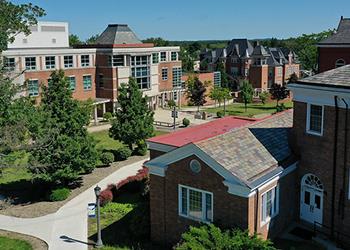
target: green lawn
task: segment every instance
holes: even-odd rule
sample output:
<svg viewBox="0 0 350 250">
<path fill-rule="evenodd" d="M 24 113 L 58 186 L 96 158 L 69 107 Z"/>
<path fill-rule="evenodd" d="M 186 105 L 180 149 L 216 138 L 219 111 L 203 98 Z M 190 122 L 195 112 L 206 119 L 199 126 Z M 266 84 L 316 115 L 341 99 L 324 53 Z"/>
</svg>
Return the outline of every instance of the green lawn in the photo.
<svg viewBox="0 0 350 250">
<path fill-rule="evenodd" d="M 33 249 L 31 245 L 27 242 L 23 240 L 9 238 L 2 236 L 0 236 L 0 249 L 13 250 L 31 250 Z"/>
<path fill-rule="evenodd" d="M 226 110 L 227 114 L 231 115 L 248 117 L 252 117 L 256 115 L 265 114 L 272 114 L 277 111 L 276 110 L 276 102 L 270 102 L 265 104 L 257 103 L 252 103 L 247 105 L 247 111 L 245 111 L 245 108 L 244 104 L 239 103 L 227 105 Z M 223 105 L 219 108 L 220 107 L 213 108 L 209 108 L 205 109 L 205 111 L 216 114 L 217 111 L 223 111 Z M 289 108 L 293 108 L 293 103 L 290 101 L 284 103 L 285 107 Z"/>
<path fill-rule="evenodd" d="M 96 140 L 97 143 L 96 148 L 99 150 L 115 150 L 119 148 L 123 145 L 122 143 L 118 141 L 113 139 L 114 138 L 109 137 L 108 130 L 104 130 L 102 131 L 91 133 L 92 137 Z"/>
<path fill-rule="evenodd" d="M 3 169 L 1 174 L 0 175 L 0 184 L 7 184 L 13 182 L 24 180 L 30 180 L 31 178 L 31 172 L 30 174 L 26 167 L 28 161 L 29 155 L 29 153 L 21 152 L 15 152 L 17 153 L 13 153 L 16 158 L 16 159 L 13 164 L 13 166 L 6 168 Z"/>
</svg>

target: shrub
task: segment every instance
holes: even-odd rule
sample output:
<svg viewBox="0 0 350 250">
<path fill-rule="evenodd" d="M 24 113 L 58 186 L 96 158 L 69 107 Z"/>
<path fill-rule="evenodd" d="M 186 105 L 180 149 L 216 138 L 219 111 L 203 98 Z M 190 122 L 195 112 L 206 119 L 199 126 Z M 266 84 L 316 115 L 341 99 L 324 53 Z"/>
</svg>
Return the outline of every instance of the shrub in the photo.
<svg viewBox="0 0 350 250">
<path fill-rule="evenodd" d="M 107 121 L 110 121 L 111 120 L 113 116 L 112 113 L 109 112 L 105 112 L 103 115 L 103 119 Z"/>
<path fill-rule="evenodd" d="M 124 146 L 123 146 L 118 149 L 114 151 L 115 160 L 122 161 L 127 159 L 131 156 L 132 152 L 128 147 Z"/>
<path fill-rule="evenodd" d="M 146 142 L 143 140 L 142 140 L 137 143 L 137 147 L 135 151 L 136 154 L 139 155 L 143 156 L 146 155 L 148 150 Z"/>
<path fill-rule="evenodd" d="M 276 113 L 281 112 L 287 109 L 284 104 L 285 103 L 282 103 L 276 107 Z"/>
<path fill-rule="evenodd" d="M 143 167 L 143 168 L 138 171 L 136 175 L 130 176 L 123 180 L 119 182 L 116 186 L 117 191 L 118 193 L 126 191 L 129 192 L 133 193 L 138 192 L 141 190 L 145 190 L 145 186 L 147 182 L 148 184 L 148 168 Z"/>
<path fill-rule="evenodd" d="M 243 250 L 248 249 L 271 250 L 275 250 L 270 241 L 266 241 L 260 238 L 256 235 L 250 236 L 248 231 L 243 231 L 236 229 L 223 231 L 219 228 L 211 224 L 198 227 L 190 226 L 190 230 L 182 234 L 182 240 L 176 247 L 177 250 L 202 249 L 232 249 Z"/>
<path fill-rule="evenodd" d="M 190 120 L 186 118 L 183 118 L 182 122 L 183 126 L 188 127 L 190 124 Z"/>
<path fill-rule="evenodd" d="M 268 99 L 270 95 L 269 92 L 265 91 L 259 94 L 260 101 L 261 99 L 262 104 L 265 104 Z"/>
<path fill-rule="evenodd" d="M 62 201 L 66 199 L 67 199 L 70 194 L 70 189 L 66 188 L 60 188 L 52 190 L 51 195 L 50 193 L 49 200 L 52 201 Z"/>
<path fill-rule="evenodd" d="M 216 113 L 218 118 L 220 118 L 224 117 L 224 111 L 217 111 L 217 113 Z"/>
<path fill-rule="evenodd" d="M 111 189 L 108 188 L 104 190 L 100 193 L 100 202 L 101 206 L 103 206 L 108 203 L 112 201 L 113 199 L 113 193 Z"/>
<path fill-rule="evenodd" d="M 100 160 L 102 163 L 102 164 L 106 165 L 110 165 L 114 160 L 114 154 L 110 152 L 102 152 L 100 156 Z"/>
<path fill-rule="evenodd" d="M 176 106 L 176 102 L 173 100 L 168 100 L 168 102 L 167 103 L 169 108 L 172 108 Z"/>
</svg>

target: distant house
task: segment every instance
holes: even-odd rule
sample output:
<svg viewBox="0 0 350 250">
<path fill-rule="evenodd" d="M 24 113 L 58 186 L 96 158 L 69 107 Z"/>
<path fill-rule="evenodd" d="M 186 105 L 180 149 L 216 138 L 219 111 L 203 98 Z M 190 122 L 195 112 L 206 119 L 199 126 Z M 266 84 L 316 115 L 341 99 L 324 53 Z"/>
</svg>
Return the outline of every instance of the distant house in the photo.
<svg viewBox="0 0 350 250">
<path fill-rule="evenodd" d="M 248 39 L 232 39 L 226 48 L 204 51 L 200 56 L 202 70 L 207 71 L 215 71 L 220 63 L 224 65 L 226 72 L 231 78 L 236 77 L 247 79 L 251 82 L 254 88 L 260 90 L 267 90 L 273 83 L 281 84 L 286 83 L 292 74 L 296 73 L 299 78 L 300 63 L 299 65 L 297 54 L 285 48 L 268 48 L 263 46 L 256 42 L 254 47 Z"/>
<path fill-rule="evenodd" d="M 349 148 L 350 136 L 348 132 L 350 128 L 348 120 L 350 100 L 350 65 L 342 67 L 313 76 L 288 85 L 293 92 L 294 110 L 290 110 L 259 120 L 231 117 L 227 117 L 202 125 L 185 129 L 169 134 L 148 139 L 151 158 L 146 164 L 150 171 L 150 194 L 151 236 L 154 241 L 170 245 L 178 241 L 182 233 L 191 225 L 196 225 L 200 222 L 217 224 L 224 227 L 238 227 L 260 235 L 265 238 L 274 238 L 295 221 L 302 221 L 312 229 L 319 229 L 345 247 L 350 245 L 350 157 Z"/>
<path fill-rule="evenodd" d="M 320 42 L 317 44 L 318 50 L 318 69 L 319 73 L 349 64 L 350 64 L 350 18 L 344 18 L 342 16 L 339 23 L 337 30 L 333 35 Z"/>
</svg>

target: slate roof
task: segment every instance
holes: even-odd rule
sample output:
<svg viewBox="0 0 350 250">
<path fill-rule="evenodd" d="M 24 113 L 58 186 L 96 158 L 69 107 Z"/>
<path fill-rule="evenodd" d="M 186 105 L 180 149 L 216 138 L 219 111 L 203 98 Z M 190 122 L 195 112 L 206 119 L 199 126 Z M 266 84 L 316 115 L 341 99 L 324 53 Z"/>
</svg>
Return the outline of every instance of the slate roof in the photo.
<svg viewBox="0 0 350 250">
<path fill-rule="evenodd" d="M 265 48 L 263 47 L 265 46 L 259 45 L 255 47 L 252 54 L 254 56 L 269 56 L 269 55 Z"/>
<path fill-rule="evenodd" d="M 314 85 L 328 87 L 349 88 L 350 88 L 350 65 L 344 65 L 346 66 L 338 67 L 338 68 L 327 71 L 305 78 L 302 79 L 297 82 L 297 84 L 301 84 Z"/>
<path fill-rule="evenodd" d="M 246 55 L 246 51 L 248 51 L 249 55 L 251 55 L 254 49 L 252 45 L 248 40 L 249 39 L 232 39 L 228 45 L 227 48 L 227 55 L 231 55 L 232 53 L 236 54 L 240 57 L 242 57 Z"/>
<path fill-rule="evenodd" d="M 112 45 L 113 44 L 141 44 L 142 42 L 137 37 L 133 31 L 129 28 L 127 24 L 109 24 L 108 26 L 96 40 L 96 44 Z"/>
<path fill-rule="evenodd" d="M 242 128 L 236 129 L 227 133 L 213 137 L 209 139 L 194 143 L 198 147 L 230 172 L 248 185 L 248 186 L 259 178 L 264 176 L 270 172 L 279 168 L 279 163 L 288 158 L 291 154 L 288 142 L 288 134 L 293 122 L 293 114 L 291 109 L 282 113 L 252 124 Z"/>
<path fill-rule="evenodd" d="M 350 44 L 350 18 L 342 18 L 339 23 L 336 33 L 335 33 L 329 37 L 322 41 L 317 44 L 321 45 L 325 45 L 330 44 L 336 45 L 345 44 Z"/>
</svg>

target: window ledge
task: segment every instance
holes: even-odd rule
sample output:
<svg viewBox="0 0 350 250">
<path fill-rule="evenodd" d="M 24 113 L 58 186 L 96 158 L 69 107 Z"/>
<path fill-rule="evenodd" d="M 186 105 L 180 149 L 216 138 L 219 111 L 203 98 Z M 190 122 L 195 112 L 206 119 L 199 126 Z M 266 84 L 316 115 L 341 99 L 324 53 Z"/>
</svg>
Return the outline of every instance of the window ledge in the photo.
<svg viewBox="0 0 350 250">
<path fill-rule="evenodd" d="M 323 136 L 323 133 L 322 132 L 320 133 L 310 130 L 306 130 L 306 132 L 307 134 L 321 137 Z"/>
<path fill-rule="evenodd" d="M 180 217 L 191 220 L 203 223 L 210 224 L 212 223 L 212 221 L 208 221 L 194 217 L 188 216 L 181 214 L 179 214 L 179 218 Z"/>
</svg>

